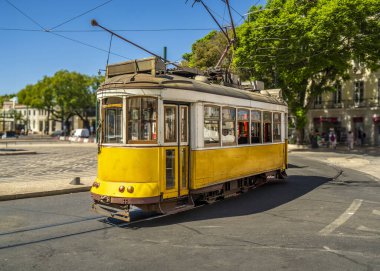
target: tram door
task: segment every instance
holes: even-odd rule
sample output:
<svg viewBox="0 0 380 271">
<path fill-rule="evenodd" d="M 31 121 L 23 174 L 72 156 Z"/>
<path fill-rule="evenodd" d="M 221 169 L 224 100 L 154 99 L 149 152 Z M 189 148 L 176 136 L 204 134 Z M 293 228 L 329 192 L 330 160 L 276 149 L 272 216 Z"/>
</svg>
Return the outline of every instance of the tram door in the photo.
<svg viewBox="0 0 380 271">
<path fill-rule="evenodd" d="M 187 195 L 189 191 L 188 187 L 189 173 L 189 106 L 185 105 L 169 104 L 164 104 L 164 139 L 165 147 L 163 148 L 164 152 L 164 184 L 162 184 L 165 189 L 164 194 L 164 198 L 168 198 L 179 197 Z"/>
</svg>

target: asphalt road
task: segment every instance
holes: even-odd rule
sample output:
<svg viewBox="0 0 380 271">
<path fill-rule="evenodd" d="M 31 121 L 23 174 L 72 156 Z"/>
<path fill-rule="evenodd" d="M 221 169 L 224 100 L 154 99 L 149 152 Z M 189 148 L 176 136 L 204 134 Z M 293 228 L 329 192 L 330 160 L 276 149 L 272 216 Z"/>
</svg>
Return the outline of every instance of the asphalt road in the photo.
<svg viewBox="0 0 380 271">
<path fill-rule="evenodd" d="M 332 180 L 339 173 L 338 169 L 298 156 L 291 156 L 288 182 L 269 184 L 239 196 L 178 214 L 135 223 L 131 225 L 115 225 L 90 211 L 91 200 L 88 193 L 83 193 L 0 202 L 0 270 L 209 270 L 380 270 L 380 184 L 362 173 L 346 170 L 338 177 Z"/>
</svg>

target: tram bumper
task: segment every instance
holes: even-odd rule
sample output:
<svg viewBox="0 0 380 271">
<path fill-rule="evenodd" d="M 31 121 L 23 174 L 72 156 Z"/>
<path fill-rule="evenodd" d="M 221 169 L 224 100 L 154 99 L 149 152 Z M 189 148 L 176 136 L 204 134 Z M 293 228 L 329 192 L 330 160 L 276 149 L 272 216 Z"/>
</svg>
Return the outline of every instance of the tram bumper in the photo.
<svg viewBox="0 0 380 271">
<path fill-rule="evenodd" d="M 99 214 L 118 219 L 126 222 L 130 222 L 130 217 L 129 208 L 129 204 L 127 208 L 128 209 L 119 209 L 111 206 L 98 203 L 94 202 L 92 206 L 93 211 Z"/>
</svg>

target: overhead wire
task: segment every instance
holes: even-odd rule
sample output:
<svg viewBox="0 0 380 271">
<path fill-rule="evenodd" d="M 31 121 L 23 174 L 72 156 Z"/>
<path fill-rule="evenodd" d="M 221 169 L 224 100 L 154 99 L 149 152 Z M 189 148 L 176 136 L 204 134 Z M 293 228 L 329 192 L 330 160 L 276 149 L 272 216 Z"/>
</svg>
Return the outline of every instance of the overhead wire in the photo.
<svg viewBox="0 0 380 271">
<path fill-rule="evenodd" d="M 6 2 L 15 9 L 27 18 L 32 22 L 43 30 L 45 31 L 49 31 L 45 28 L 35 20 L 31 17 L 26 14 L 26 13 L 21 10 L 16 6 L 14 4 L 7 0 L 3 0 Z"/>
<path fill-rule="evenodd" d="M 241 14 L 235 9 L 230 5 L 230 8 L 243 19 L 244 19 L 244 16 Z M 226 0 L 219 0 L 222 2 L 226 4 Z"/>
<path fill-rule="evenodd" d="M 49 29 L 49 31 L 53 30 L 57 28 L 74 20 L 78 18 L 95 10 L 113 1 L 114 0 L 109 0 L 95 7 L 80 14 L 73 17 L 72 18 L 65 21 Z"/>
<path fill-rule="evenodd" d="M 19 12 L 34 23 L 35 24 L 40 27 L 43 31 L 44 32 L 72 41 L 86 46 L 89 47 L 108 53 L 108 51 L 104 49 L 100 48 L 84 42 L 71 38 L 55 32 L 51 31 L 48 30 L 31 17 L 24 12 L 13 4 L 7 0 L 4 0 L 8 3 Z M 131 60 L 131 59 L 121 55 L 111 52 L 109 53 L 113 55 L 114 55 L 127 59 Z"/>
<path fill-rule="evenodd" d="M 60 37 L 74 42 L 91 48 L 96 49 L 100 51 L 105 52 L 112 55 L 118 56 L 125 59 L 132 60 L 132 59 L 116 53 L 112 52 L 109 51 L 95 46 L 78 40 L 62 35 L 55 32 L 47 32 L 49 33 Z"/>
<path fill-rule="evenodd" d="M 174 31 L 206 31 L 217 30 L 217 28 L 163 28 L 161 29 L 114 29 L 111 31 L 122 32 L 164 32 L 169 31 L 167 32 Z M 102 30 L 84 30 L 86 29 L 80 30 L 51 30 L 53 31 L 47 30 L 34 29 L 18 28 L 12 28 L 0 27 L 0 31 L 14 31 L 35 32 L 46 32 L 67 33 L 84 33 L 89 32 L 87 33 L 96 32 L 105 32 Z"/>
</svg>

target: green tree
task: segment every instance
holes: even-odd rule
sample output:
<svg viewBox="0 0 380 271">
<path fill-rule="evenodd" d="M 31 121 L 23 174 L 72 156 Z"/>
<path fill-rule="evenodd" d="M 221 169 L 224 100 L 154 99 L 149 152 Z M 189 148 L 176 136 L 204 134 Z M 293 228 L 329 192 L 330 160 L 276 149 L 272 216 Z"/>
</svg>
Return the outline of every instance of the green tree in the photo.
<svg viewBox="0 0 380 271">
<path fill-rule="evenodd" d="M 303 136 L 306 119 L 307 110 L 315 97 L 323 92 L 334 91 L 334 85 L 337 80 L 348 80 L 353 60 L 370 69 L 379 69 L 380 41 L 380 2 L 376 0 L 269 0 L 264 10 L 259 11 L 253 7 L 249 19 L 238 28 L 239 45 L 234 56 L 234 66 L 243 77 L 265 81 L 267 87 L 282 88 L 289 105 L 289 109 L 297 119 L 297 127 Z"/>
<path fill-rule="evenodd" d="M 69 120 L 71 117 L 77 115 L 84 121 L 85 128 L 89 126 L 88 119 L 89 112 L 94 110 L 95 106 L 96 98 L 95 92 L 103 78 L 96 76 L 92 77 L 75 72 L 71 72 L 64 70 L 56 72 L 53 77 L 45 77 L 34 85 L 28 85 L 18 93 L 19 102 L 36 108 L 48 110 L 48 119 L 61 120 L 62 126 L 66 126 L 68 131 L 70 129 L 69 124 Z"/>
<path fill-rule="evenodd" d="M 12 98 L 16 96 L 15 94 L 8 94 L 4 95 L 0 95 L 0 109 L 3 107 L 3 103 L 6 101 L 8 101 Z"/>
<path fill-rule="evenodd" d="M 204 37 L 198 40 L 192 45 L 192 49 L 191 53 L 187 53 L 183 55 L 183 59 L 185 60 L 182 64 L 193 68 L 197 68 L 202 70 L 206 70 L 216 65 L 227 45 L 227 40 L 223 33 L 214 30 L 209 33 Z M 231 58 L 231 51 L 226 58 L 227 59 Z M 224 60 L 224 66 L 229 65 Z"/>
</svg>

